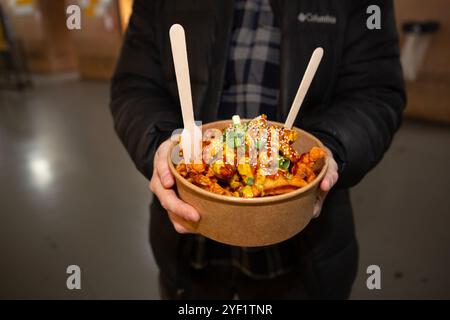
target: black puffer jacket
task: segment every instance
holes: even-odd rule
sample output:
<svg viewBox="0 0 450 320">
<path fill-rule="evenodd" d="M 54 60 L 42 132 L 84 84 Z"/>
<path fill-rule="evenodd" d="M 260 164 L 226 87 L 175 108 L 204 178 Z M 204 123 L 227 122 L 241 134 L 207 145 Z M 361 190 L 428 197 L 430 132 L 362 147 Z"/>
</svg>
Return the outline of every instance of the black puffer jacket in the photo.
<svg viewBox="0 0 450 320">
<path fill-rule="evenodd" d="M 399 127 L 405 100 L 392 1 L 334 0 L 272 0 L 271 4 L 282 31 L 279 108 L 277 120 L 284 121 L 312 51 L 319 46 L 324 48 L 324 56 L 295 125 L 316 134 L 332 151 L 340 166 L 340 180 L 328 197 L 321 215 L 297 236 L 302 254 L 301 269 L 310 281 L 312 296 L 317 297 L 337 298 L 347 296 L 356 272 L 357 251 L 348 189 L 357 183 L 378 163 L 389 146 L 394 133 Z M 132 15 L 111 87 L 111 108 L 117 132 L 137 167 L 147 178 L 151 178 L 153 156 L 160 143 L 169 137 L 173 130 L 182 126 L 182 122 L 168 33 L 172 23 L 180 23 L 185 27 L 192 85 L 195 118 L 205 123 L 216 120 L 225 71 L 235 1 L 181 0 L 135 0 Z M 156 198 L 151 207 L 151 242 L 157 263 L 174 286 L 181 289 L 188 289 L 189 281 L 186 270 L 191 240 L 190 236 L 180 235 L 175 232 Z M 366 25 L 368 6 L 375 4 L 381 8 L 381 29 L 369 30 Z M 315 19 L 313 15 L 329 17 L 324 19 Z"/>
</svg>

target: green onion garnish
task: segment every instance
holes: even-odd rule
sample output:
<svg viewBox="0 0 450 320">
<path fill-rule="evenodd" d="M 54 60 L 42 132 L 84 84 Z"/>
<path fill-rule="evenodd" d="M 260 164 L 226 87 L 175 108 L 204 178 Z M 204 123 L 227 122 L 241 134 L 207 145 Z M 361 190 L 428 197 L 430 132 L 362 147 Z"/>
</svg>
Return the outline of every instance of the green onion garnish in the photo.
<svg viewBox="0 0 450 320">
<path fill-rule="evenodd" d="M 286 170 L 289 168 L 290 164 L 290 160 L 284 157 L 279 157 L 279 161 L 278 162 L 279 168 Z"/>
</svg>

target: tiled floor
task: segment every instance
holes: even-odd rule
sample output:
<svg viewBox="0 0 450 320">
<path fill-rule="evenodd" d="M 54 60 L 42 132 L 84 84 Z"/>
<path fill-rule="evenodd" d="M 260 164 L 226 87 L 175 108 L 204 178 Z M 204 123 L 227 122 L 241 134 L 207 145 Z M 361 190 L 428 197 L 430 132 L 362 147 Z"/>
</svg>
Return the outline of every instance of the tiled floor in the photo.
<svg viewBox="0 0 450 320">
<path fill-rule="evenodd" d="M 151 199 L 146 180 L 137 172 L 114 134 L 108 108 L 108 85 L 104 83 L 74 81 L 69 79 L 57 81 L 40 81 L 37 86 L 23 94 L 0 91 L 0 298 L 158 298 L 157 271 L 148 243 L 148 204 Z M 450 234 L 447 230 L 450 220 L 450 168 L 450 127 L 406 121 L 384 161 L 352 192 L 360 247 L 360 272 L 354 288 L 352 298 L 450 298 Z M 366 267 L 372 264 L 380 265 L 382 274 L 382 290 L 370 292 L 366 287 Z M 82 290 L 69 291 L 66 287 L 66 267 L 72 264 L 80 265 L 82 273 Z"/>
</svg>

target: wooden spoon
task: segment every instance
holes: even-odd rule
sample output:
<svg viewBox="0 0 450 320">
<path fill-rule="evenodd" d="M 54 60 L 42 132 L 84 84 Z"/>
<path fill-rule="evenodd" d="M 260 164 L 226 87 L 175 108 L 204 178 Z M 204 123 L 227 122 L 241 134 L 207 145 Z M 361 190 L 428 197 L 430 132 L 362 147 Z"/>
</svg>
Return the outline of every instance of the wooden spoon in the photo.
<svg viewBox="0 0 450 320">
<path fill-rule="evenodd" d="M 184 28 L 180 24 L 175 24 L 171 26 L 169 33 L 175 70 L 176 78 L 180 101 L 184 128 L 181 135 L 181 145 L 183 152 L 183 157 L 186 164 L 201 161 L 201 151 L 202 133 L 201 128 L 195 124 L 192 99 L 187 52 Z"/>
<path fill-rule="evenodd" d="M 291 129 L 294 123 L 304 99 L 312 81 L 322 58 L 323 54 L 323 50 L 320 46 L 314 50 L 314 51 L 311 57 L 302 80 L 298 89 L 297 93 L 293 102 L 285 123 L 285 128 Z"/>
</svg>

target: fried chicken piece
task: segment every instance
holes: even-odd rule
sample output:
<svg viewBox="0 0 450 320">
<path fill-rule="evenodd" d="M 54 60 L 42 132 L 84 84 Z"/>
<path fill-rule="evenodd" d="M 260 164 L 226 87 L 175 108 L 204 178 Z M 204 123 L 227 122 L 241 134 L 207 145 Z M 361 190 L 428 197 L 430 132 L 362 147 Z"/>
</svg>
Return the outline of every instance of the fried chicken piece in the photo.
<svg viewBox="0 0 450 320">
<path fill-rule="evenodd" d="M 193 172 L 196 173 L 201 174 L 206 171 L 206 165 L 202 163 L 194 163 L 192 164 L 188 164 L 188 170 Z"/>
<path fill-rule="evenodd" d="M 226 163 L 225 163 L 221 160 L 214 162 L 211 166 L 215 176 L 220 179 L 224 180 L 228 180 L 232 178 L 236 171 L 236 167 L 230 164 Z"/>
<path fill-rule="evenodd" d="M 277 132 L 279 137 L 278 136 L 279 142 L 279 150 L 282 155 L 289 159 L 293 163 L 297 163 L 300 159 L 300 154 L 293 148 L 292 144 L 297 138 L 297 133 L 295 130 L 291 130 L 286 128 L 280 128 L 275 126 L 271 126 L 270 133 Z"/>
<path fill-rule="evenodd" d="M 310 151 L 301 155 L 299 162 L 304 164 L 310 168 L 315 174 L 319 173 L 325 163 L 325 158 L 328 152 L 324 149 L 319 147 L 313 147 Z M 295 174 L 294 171 L 293 174 Z"/>
<path fill-rule="evenodd" d="M 187 167 L 185 163 L 183 162 L 185 161 L 181 161 L 176 167 L 176 170 L 181 176 L 186 177 L 187 177 Z"/>
<path fill-rule="evenodd" d="M 316 175 L 313 170 L 308 166 L 310 165 L 303 163 L 299 162 L 298 161 L 293 168 L 292 172 L 294 175 L 294 177 L 298 177 L 308 182 L 310 182 L 315 179 Z"/>
<path fill-rule="evenodd" d="M 226 195 L 232 195 L 232 193 L 219 185 L 216 180 L 217 179 L 207 177 L 207 176 L 200 174 L 193 174 L 191 178 L 192 178 L 192 183 L 204 189 L 217 194 Z"/>
<path fill-rule="evenodd" d="M 280 153 L 287 158 L 293 163 L 295 163 L 299 161 L 301 157 L 300 155 L 292 146 L 288 141 L 288 139 L 282 139 L 280 142 Z"/>
<path fill-rule="evenodd" d="M 283 190 L 287 188 L 285 187 L 292 187 L 296 189 L 301 188 L 307 185 L 307 181 L 306 181 L 299 175 L 295 175 L 290 179 L 286 178 L 284 175 L 280 175 L 273 178 L 271 178 L 267 177 L 264 181 L 263 185 L 263 189 L 265 194 L 269 194 L 274 192 L 278 189 L 282 189 Z"/>
</svg>

